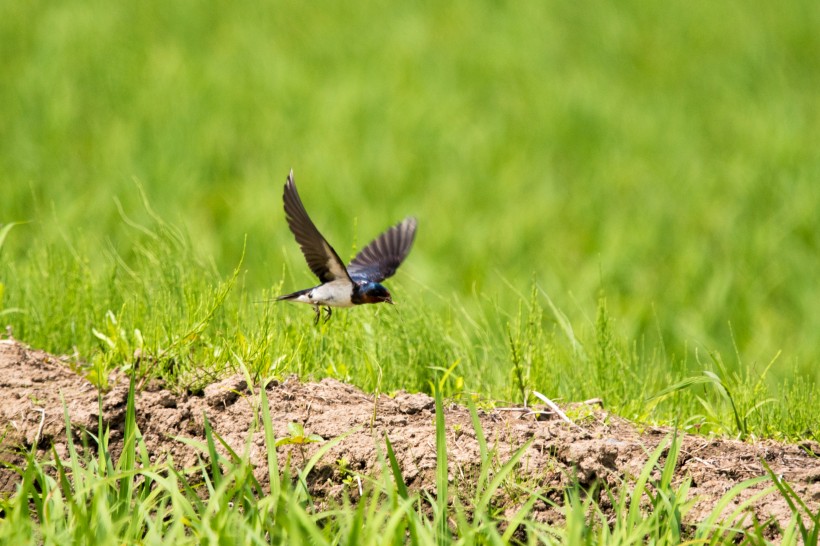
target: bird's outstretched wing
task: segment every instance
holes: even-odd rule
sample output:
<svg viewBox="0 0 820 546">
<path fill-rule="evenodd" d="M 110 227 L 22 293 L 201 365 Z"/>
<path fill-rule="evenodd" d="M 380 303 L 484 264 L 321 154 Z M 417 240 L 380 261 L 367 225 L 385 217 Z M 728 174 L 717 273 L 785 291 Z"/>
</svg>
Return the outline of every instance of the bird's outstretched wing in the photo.
<svg viewBox="0 0 820 546">
<path fill-rule="evenodd" d="M 379 282 L 393 275 L 408 254 L 414 241 L 418 221 L 413 217 L 408 217 L 383 233 L 358 253 L 348 266 L 348 272 L 352 279 Z"/>
<path fill-rule="evenodd" d="M 315 275 L 324 283 L 340 279 L 350 279 L 347 271 L 337 253 L 321 234 L 310 219 L 301 201 L 294 182 L 293 171 L 291 170 L 284 187 L 283 201 L 287 222 L 297 241 L 300 246 L 308 265 Z"/>
</svg>

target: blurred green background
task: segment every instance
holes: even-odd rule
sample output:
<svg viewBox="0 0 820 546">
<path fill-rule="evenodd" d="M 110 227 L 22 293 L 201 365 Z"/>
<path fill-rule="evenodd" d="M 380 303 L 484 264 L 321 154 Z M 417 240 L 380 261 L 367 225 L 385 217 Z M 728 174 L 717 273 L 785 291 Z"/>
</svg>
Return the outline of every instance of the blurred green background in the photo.
<svg viewBox="0 0 820 546">
<path fill-rule="evenodd" d="M 273 288 L 287 265 L 286 290 L 307 287 L 312 281 L 283 218 L 280 190 L 291 167 L 308 211 L 343 258 L 404 215 L 417 214 L 421 225 L 415 248 L 395 281 L 407 299 L 424 290 L 431 313 L 439 313 L 457 297 L 476 310 L 490 302 L 513 311 L 534 277 L 575 324 L 593 322 L 599 292 L 605 293 L 618 330 L 631 339 L 647 340 L 679 355 L 700 346 L 733 355 L 735 344 L 744 364 L 767 363 L 781 350 L 781 374 L 798 366 L 815 375 L 820 354 L 820 145 L 820 4 L 815 0 L 785 2 L 564 2 L 554 1 L 354 2 L 78 2 L 0 2 L 0 222 L 25 221 L 8 235 L 0 260 L 25 261 L 35 249 L 88 243 L 88 267 L 109 268 L 102 249 L 115 249 L 128 259 L 131 232 L 118 209 L 138 223 L 147 218 L 139 186 L 159 216 L 186 229 L 196 251 L 225 275 L 238 263 L 246 234 L 245 283 L 253 291 Z"/>
</svg>

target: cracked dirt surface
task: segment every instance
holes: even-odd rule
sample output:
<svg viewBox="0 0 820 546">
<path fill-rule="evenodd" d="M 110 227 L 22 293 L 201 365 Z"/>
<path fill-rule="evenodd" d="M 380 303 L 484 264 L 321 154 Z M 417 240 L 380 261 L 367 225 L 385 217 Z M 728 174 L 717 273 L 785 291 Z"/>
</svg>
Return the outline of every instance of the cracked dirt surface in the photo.
<svg viewBox="0 0 820 546">
<path fill-rule="evenodd" d="M 293 378 L 267 386 L 276 438 L 287 436 L 287 423 L 303 423 L 306 432 L 328 439 L 353 431 L 327 453 L 311 473 L 307 481 L 316 501 L 339 499 L 345 489 L 352 499 L 357 497 L 357 487 L 343 478 L 351 473 L 369 475 L 380 473 L 385 434 L 389 437 L 409 488 L 435 491 L 435 403 L 428 395 L 402 393 L 376 398 L 331 378 L 307 384 Z M 589 408 L 588 416 L 574 426 L 552 417 L 540 421 L 522 411 L 479 411 L 482 428 L 500 467 L 525 441 L 532 440 L 516 472 L 530 479 L 526 482 L 560 505 L 564 489 L 576 475 L 583 485 L 602 483 L 616 489 L 639 474 L 652 450 L 672 432 L 663 428 L 640 429 L 631 423 L 598 408 Z M 71 370 L 63 360 L 10 339 L 0 339 L 0 462 L 20 464 L 19 450 L 35 446 L 44 459 L 50 456 L 51 445 L 62 458 L 66 452 L 62 394 L 76 435 L 83 428 L 97 430 L 99 406 L 97 390 L 86 380 Z M 204 413 L 215 431 L 241 454 L 251 435 L 249 454 L 259 481 L 267 483 L 264 437 L 262 430 L 252 430 L 258 393 L 252 393 L 240 374 L 210 385 L 201 396 L 173 394 L 154 381 L 143 386 L 136 396 L 137 421 L 153 461 L 162 461 L 170 454 L 179 468 L 197 465 L 197 451 L 174 437 L 204 439 Z M 676 471 L 676 482 L 687 476 L 693 480 L 689 495 L 698 498 L 687 519 L 694 524 L 707 515 L 725 492 L 743 480 L 767 474 L 760 461 L 765 460 L 776 474 L 786 480 L 815 513 L 820 507 L 820 464 L 818 443 L 791 445 L 767 441 L 750 442 L 685 435 Z M 478 475 L 479 450 L 468 410 L 455 404 L 445 404 L 449 474 L 457 490 L 470 491 L 470 477 Z M 112 445 L 121 440 L 128 386 L 127 380 L 122 380 L 103 396 L 103 419 L 111 428 Z M 787 524 L 792 512 L 781 495 L 771 492 L 753 505 L 753 515 L 760 522 Z M 303 451 L 292 446 L 279 447 L 280 461 L 288 452 L 295 467 L 315 452 L 319 444 L 308 444 Z M 560 509 L 538 500 L 534 516 L 546 522 L 560 522 Z M 8 495 L 16 485 L 19 474 L 0 464 L 0 494 Z M 737 499 L 745 499 L 772 485 L 769 481 L 744 491 Z M 525 499 L 500 499 L 499 503 L 521 504 Z M 346 460 L 344 473 L 338 464 Z"/>
</svg>

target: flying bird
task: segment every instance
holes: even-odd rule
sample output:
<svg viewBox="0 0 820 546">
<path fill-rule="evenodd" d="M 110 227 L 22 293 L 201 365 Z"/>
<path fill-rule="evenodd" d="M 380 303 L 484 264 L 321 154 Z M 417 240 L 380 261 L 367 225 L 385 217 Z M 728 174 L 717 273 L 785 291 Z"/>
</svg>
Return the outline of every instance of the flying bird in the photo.
<svg viewBox="0 0 820 546">
<path fill-rule="evenodd" d="M 281 296 L 276 299 L 310 304 L 314 306 L 317 325 L 323 308 L 326 312 L 326 322 L 331 317 L 333 307 L 348 307 L 361 304 L 394 303 L 388 290 L 380 283 L 393 275 L 409 253 L 415 237 L 417 221 L 414 217 L 408 217 L 384 232 L 362 249 L 346 267 L 336 252 L 318 230 L 306 212 L 296 188 L 292 169 L 284 186 L 283 202 L 287 222 L 299 245 L 309 267 L 320 280 L 320 285 Z"/>
</svg>

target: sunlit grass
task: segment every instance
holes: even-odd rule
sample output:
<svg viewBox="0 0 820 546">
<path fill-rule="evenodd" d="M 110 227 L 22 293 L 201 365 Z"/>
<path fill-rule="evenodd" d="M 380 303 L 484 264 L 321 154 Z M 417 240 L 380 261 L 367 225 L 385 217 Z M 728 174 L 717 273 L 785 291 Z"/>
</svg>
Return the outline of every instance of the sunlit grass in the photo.
<svg viewBox="0 0 820 546">
<path fill-rule="evenodd" d="M 253 382 L 294 373 L 303 378 L 335 377 L 373 392 L 424 391 L 469 403 L 538 404 L 534 391 L 559 402 L 601 398 L 607 409 L 642 423 L 679 423 L 684 431 L 752 438 L 819 439 L 820 292 L 820 148 L 820 4 L 814 1 L 680 4 L 523 2 L 337 3 L 124 4 L 81 0 L 68 3 L 4 2 L 0 9 L 0 325 L 31 346 L 71 356 L 75 367 L 103 389 L 112 368 L 165 379 L 171 389 L 196 391 L 223 375 L 243 371 Z M 482 448 L 483 473 L 471 509 L 406 491 L 390 455 L 369 496 L 324 512 L 311 512 L 303 491 L 281 476 L 275 450 L 268 449 L 272 493 L 259 491 L 241 454 L 220 468 L 203 466 L 196 483 L 209 483 L 209 500 L 199 498 L 173 461 L 150 464 L 135 437 L 118 463 L 111 459 L 103 429 L 98 457 L 72 452 L 62 467 L 29 458 L 17 495 L 1 501 L 0 543 L 204 543 L 219 537 L 299 542 L 376 544 L 387 536 L 417 544 L 489 543 L 514 537 L 499 527 L 487 500 L 495 486 Z M 293 167 L 307 208 L 342 258 L 350 258 L 379 231 L 410 213 L 421 221 L 416 246 L 389 286 L 399 304 L 342 310 L 315 328 L 309 307 L 272 302 L 278 294 L 314 283 L 282 216 L 281 185 Z M 529 520 L 526 506 L 515 516 L 531 541 L 594 544 L 641 542 L 674 543 L 682 534 L 709 544 L 743 537 L 717 533 L 717 514 L 701 529 L 680 528 L 683 491 L 665 481 L 647 518 L 637 518 L 632 497 L 612 496 L 621 517 L 611 525 L 589 500 L 567 492 L 565 528 L 548 528 Z M 807 512 L 784 483 L 774 485 L 794 503 L 795 518 L 783 534 L 785 542 L 817 538 L 817 515 Z M 446 452 L 439 443 L 439 495 L 453 497 L 444 480 Z"/>
<path fill-rule="evenodd" d="M 139 376 L 162 377 L 172 389 L 197 391 L 227 374 L 241 372 L 253 379 L 295 373 L 304 379 L 332 377 L 354 384 L 370 392 L 429 391 L 433 377 L 446 371 L 452 380 L 444 384 L 444 395 L 461 400 L 476 395 L 483 403 L 520 404 L 538 403 L 534 390 L 557 402 L 601 398 L 606 408 L 643 423 L 682 423 L 685 430 L 744 437 L 816 438 L 820 418 L 811 408 L 816 405 L 817 388 L 810 378 L 796 372 L 792 378 L 771 380 L 768 375 L 774 363 L 758 371 L 717 353 L 700 353 L 688 363 L 664 352 L 655 344 L 627 339 L 609 310 L 607 294 L 601 294 L 593 323 L 572 324 L 538 283 L 532 282 L 528 292 L 520 294 L 516 312 L 510 314 L 496 302 L 485 301 L 480 314 L 458 301 L 397 277 L 392 285 L 398 304 L 338 310 L 329 321 L 313 325 L 313 311 L 307 306 L 272 301 L 287 279 L 280 280 L 274 290 L 254 291 L 246 285 L 242 260 L 229 275 L 219 275 L 209 263 L 196 257 L 190 240 L 179 230 L 158 218 L 132 231 L 133 237 L 127 256 L 105 252 L 109 266 L 96 271 L 87 265 L 90 256 L 83 240 L 71 248 L 55 246 L 38 252 L 28 260 L 4 262 L 4 282 L 19 288 L 5 293 L 3 312 L 15 336 L 39 348 L 74 355 L 77 369 L 103 388 L 112 369 L 135 370 Z"/>
<path fill-rule="evenodd" d="M 111 253 L 129 254 L 131 246 L 114 199 L 139 223 L 148 222 L 136 186 L 140 183 L 161 216 L 190 235 L 196 255 L 209 258 L 223 277 L 236 266 L 248 237 L 242 277 L 252 302 L 282 280 L 283 263 L 288 264 L 288 289 L 311 282 L 281 214 L 281 185 L 293 166 L 308 209 L 344 258 L 400 217 L 415 213 L 421 221 L 417 245 L 399 276 L 407 299 L 422 300 L 434 317 L 444 317 L 456 297 L 472 317 L 494 312 L 493 304 L 514 315 L 519 299 L 505 281 L 527 294 L 533 274 L 576 327 L 595 315 L 600 289 L 620 332 L 680 360 L 694 359 L 694 348 L 721 352 L 730 368 L 742 366 L 725 357 L 738 348 L 743 366 L 761 369 L 781 351 L 770 378 L 790 377 L 795 367 L 816 377 L 820 326 L 817 210 L 820 206 L 820 129 L 818 4 L 804 0 L 777 9 L 764 2 L 646 5 L 641 2 L 570 4 L 555 2 L 413 4 L 400 7 L 382 0 L 359 3 L 234 3 L 203 7 L 142 2 L 131 6 L 85 0 L 58 5 L 45 2 L 5 3 L 0 10 L 0 34 L 4 61 L 0 67 L 0 222 L 28 221 L 6 237 L 3 260 L 43 260 L 44 249 L 88 240 L 83 265 L 66 264 L 70 275 L 110 268 Z M 431 288 L 444 299 L 424 299 L 411 280 Z M 27 291 L 4 280 L 7 292 Z"/>
</svg>

